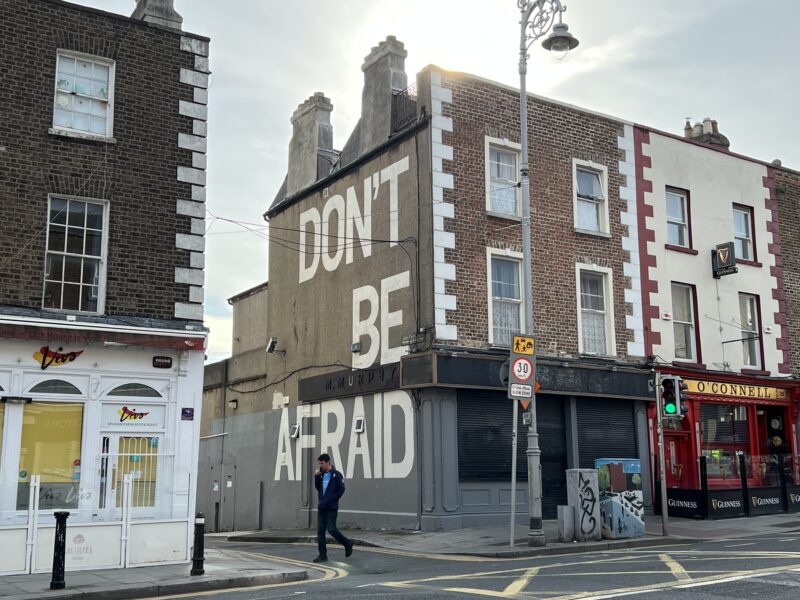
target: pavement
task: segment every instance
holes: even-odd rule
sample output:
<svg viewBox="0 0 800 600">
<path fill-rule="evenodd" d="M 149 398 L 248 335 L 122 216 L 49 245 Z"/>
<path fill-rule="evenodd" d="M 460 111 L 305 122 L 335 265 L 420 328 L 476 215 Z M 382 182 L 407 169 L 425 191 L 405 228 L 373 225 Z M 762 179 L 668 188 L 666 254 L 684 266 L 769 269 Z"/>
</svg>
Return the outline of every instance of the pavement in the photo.
<svg viewBox="0 0 800 600">
<path fill-rule="evenodd" d="M 278 584 L 306 580 L 309 574 L 302 563 L 291 561 L 278 563 L 236 550 L 235 546 L 224 546 L 225 542 L 269 543 L 316 542 L 314 530 L 270 530 L 254 532 L 232 532 L 207 535 L 205 576 L 189 576 L 190 564 L 118 569 L 66 572 L 66 590 L 49 591 L 50 574 L 0 576 L 0 599 L 5 600 L 31 600 L 43 598 L 94 600 L 120 600 Z M 645 516 L 646 534 L 642 538 L 579 543 L 559 543 L 557 521 L 544 521 L 547 546 L 537 548 L 527 547 L 527 529 L 519 526 L 515 531 L 516 544 L 511 547 L 509 527 L 469 528 L 440 532 L 346 530 L 345 534 L 360 546 L 375 547 L 417 554 L 480 556 L 494 558 L 513 558 L 529 556 L 543 556 L 633 548 L 772 535 L 778 536 L 800 530 L 800 514 L 781 514 L 776 515 L 714 521 L 701 521 L 673 518 L 669 520 L 669 538 L 663 537 L 660 516 Z"/>
<path fill-rule="evenodd" d="M 671 517 L 668 524 L 669 538 L 665 539 L 662 534 L 661 516 L 649 515 L 645 517 L 646 535 L 640 538 L 586 542 L 558 542 L 558 521 L 543 521 L 543 528 L 547 544 L 543 547 L 528 547 L 527 542 L 527 528 L 520 526 L 515 529 L 515 546 L 510 546 L 510 527 L 466 528 L 440 532 L 347 530 L 343 532 L 358 546 L 376 547 L 422 554 L 447 554 L 499 558 L 529 557 L 657 546 L 667 543 L 687 544 L 704 541 L 800 531 L 800 514 L 781 514 L 748 518 L 701 521 Z M 270 530 L 250 533 L 231 533 L 227 540 L 237 542 L 262 542 L 267 543 L 316 542 L 316 530 Z"/>
<path fill-rule="evenodd" d="M 51 573 L 22 575 L 0 576 L 0 597 L 4 600 L 31 600 L 45 598 L 93 600 L 121 600 L 198 592 L 210 590 L 223 590 L 277 584 L 305 580 L 309 574 L 305 569 L 267 561 L 231 549 L 211 548 L 206 547 L 205 552 L 204 575 L 190 576 L 191 564 L 182 564 L 147 567 L 82 571 L 69 571 L 65 574 L 66 590 L 49 590 Z"/>
</svg>

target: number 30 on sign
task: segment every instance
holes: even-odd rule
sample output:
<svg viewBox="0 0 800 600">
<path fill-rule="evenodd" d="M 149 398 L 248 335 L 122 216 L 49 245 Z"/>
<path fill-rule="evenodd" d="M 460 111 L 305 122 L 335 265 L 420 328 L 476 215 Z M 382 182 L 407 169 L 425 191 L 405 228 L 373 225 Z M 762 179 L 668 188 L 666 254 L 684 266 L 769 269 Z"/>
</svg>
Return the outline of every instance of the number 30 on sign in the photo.
<svg viewBox="0 0 800 600">
<path fill-rule="evenodd" d="M 512 367 L 512 371 L 515 378 L 520 381 L 527 381 L 533 376 L 533 368 L 530 359 L 523 357 L 518 357 L 513 362 Z"/>
</svg>

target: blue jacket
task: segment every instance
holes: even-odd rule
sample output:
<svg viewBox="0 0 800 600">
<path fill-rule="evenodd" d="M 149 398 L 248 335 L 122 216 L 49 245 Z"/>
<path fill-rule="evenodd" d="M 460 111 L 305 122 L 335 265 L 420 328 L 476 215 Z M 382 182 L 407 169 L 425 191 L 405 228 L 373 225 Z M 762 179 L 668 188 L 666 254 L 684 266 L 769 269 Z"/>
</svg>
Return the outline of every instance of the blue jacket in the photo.
<svg viewBox="0 0 800 600">
<path fill-rule="evenodd" d="M 338 510 L 338 502 L 340 497 L 344 494 L 345 490 L 344 478 L 339 471 L 334 468 L 330 471 L 331 476 L 324 494 L 322 485 L 323 475 L 315 475 L 315 487 L 318 493 L 318 509 L 323 510 Z"/>
</svg>

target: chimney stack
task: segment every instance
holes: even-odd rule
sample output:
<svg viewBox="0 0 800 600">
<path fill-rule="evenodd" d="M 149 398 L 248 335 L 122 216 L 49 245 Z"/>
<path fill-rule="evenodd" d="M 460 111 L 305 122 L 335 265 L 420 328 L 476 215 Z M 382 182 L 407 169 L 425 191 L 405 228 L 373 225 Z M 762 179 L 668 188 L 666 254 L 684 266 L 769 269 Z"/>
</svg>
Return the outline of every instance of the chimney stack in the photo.
<svg viewBox="0 0 800 600">
<path fill-rule="evenodd" d="M 289 164 L 286 193 L 288 197 L 314 183 L 322 176 L 329 173 L 333 152 L 333 131 L 330 119 L 333 106 L 330 100 L 321 92 L 317 92 L 296 108 L 291 118 L 293 132 L 289 147 Z M 323 171 L 319 162 L 324 162 L 328 169 Z"/>
<path fill-rule="evenodd" d="M 697 122 L 692 126 L 688 118 L 684 126 L 684 138 L 697 142 L 706 144 L 716 146 L 723 150 L 729 150 L 730 144 L 728 138 L 719 132 L 718 123 L 716 120 L 706 117 L 702 123 Z"/>
<path fill-rule="evenodd" d="M 131 16 L 132 18 L 155 24 L 177 30 L 181 30 L 183 18 L 174 9 L 174 0 L 136 0 L 137 5 Z"/>
<path fill-rule="evenodd" d="M 407 88 L 407 76 L 405 72 L 405 59 L 407 55 L 404 45 L 393 36 L 388 36 L 385 41 L 374 47 L 364 61 L 362 68 L 364 75 L 364 86 L 362 94 L 361 133 L 360 155 L 386 141 L 391 133 L 392 94 Z"/>
</svg>

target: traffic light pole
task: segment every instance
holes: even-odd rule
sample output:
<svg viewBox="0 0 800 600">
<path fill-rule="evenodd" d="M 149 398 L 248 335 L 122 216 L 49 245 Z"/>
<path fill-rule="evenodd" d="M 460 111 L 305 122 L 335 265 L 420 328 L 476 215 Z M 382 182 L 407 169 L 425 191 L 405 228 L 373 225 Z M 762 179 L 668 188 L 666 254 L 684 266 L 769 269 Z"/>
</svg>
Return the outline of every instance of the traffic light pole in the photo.
<svg viewBox="0 0 800 600">
<path fill-rule="evenodd" d="M 659 472 L 662 524 L 662 535 L 666 537 L 669 535 L 668 528 L 668 515 L 667 492 L 665 460 L 663 428 L 663 404 L 661 384 L 661 374 L 655 370 L 656 411 L 657 415 L 657 426 L 658 446 L 659 464 L 658 466 Z"/>
</svg>

